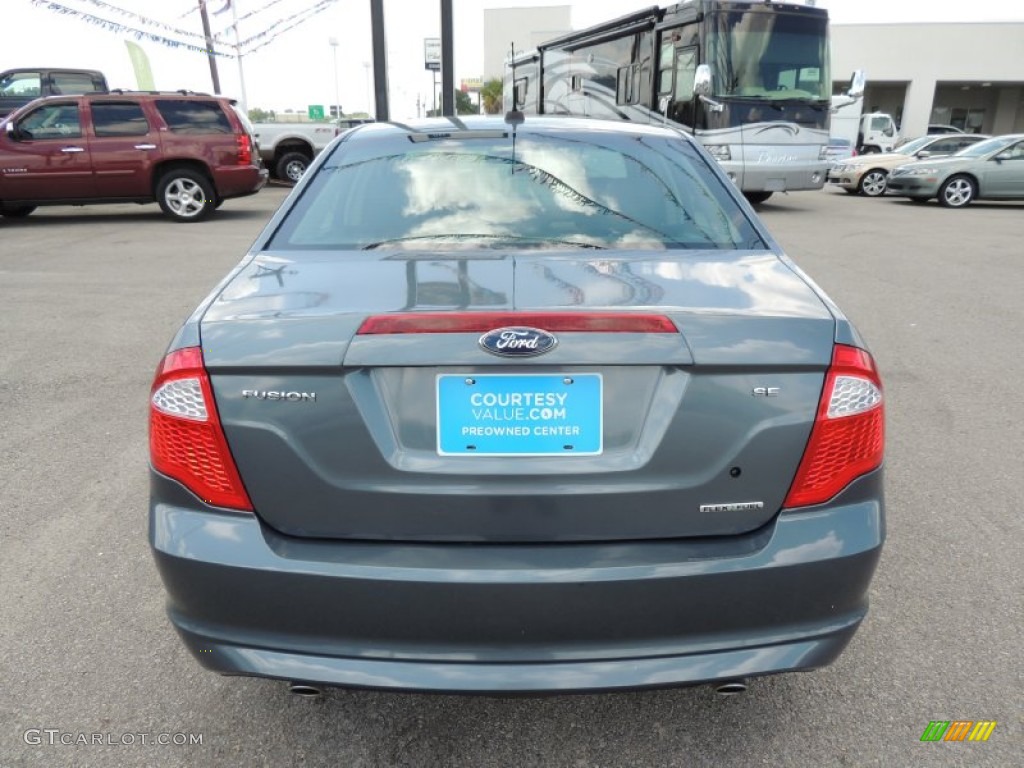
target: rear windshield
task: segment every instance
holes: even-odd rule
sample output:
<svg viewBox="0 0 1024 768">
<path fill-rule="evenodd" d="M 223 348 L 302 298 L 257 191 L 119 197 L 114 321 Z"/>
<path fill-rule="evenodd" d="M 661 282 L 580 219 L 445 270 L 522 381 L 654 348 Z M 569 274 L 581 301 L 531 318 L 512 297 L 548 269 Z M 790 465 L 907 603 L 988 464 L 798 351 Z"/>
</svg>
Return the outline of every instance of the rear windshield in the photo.
<svg viewBox="0 0 1024 768">
<path fill-rule="evenodd" d="M 195 134 L 221 133 L 228 134 L 233 132 L 230 122 L 218 102 L 213 101 L 183 100 L 156 100 L 156 107 L 172 132 Z"/>
<path fill-rule="evenodd" d="M 762 249 L 766 246 L 701 153 L 684 139 L 652 135 L 626 136 L 609 131 L 561 135 L 521 133 L 513 144 L 512 133 L 500 130 L 448 136 L 372 136 L 339 143 L 272 238 L 269 247 L 279 249 L 344 249 L 405 248 L 430 250 L 552 248 L 604 248 L 658 250 L 675 248 Z"/>
</svg>

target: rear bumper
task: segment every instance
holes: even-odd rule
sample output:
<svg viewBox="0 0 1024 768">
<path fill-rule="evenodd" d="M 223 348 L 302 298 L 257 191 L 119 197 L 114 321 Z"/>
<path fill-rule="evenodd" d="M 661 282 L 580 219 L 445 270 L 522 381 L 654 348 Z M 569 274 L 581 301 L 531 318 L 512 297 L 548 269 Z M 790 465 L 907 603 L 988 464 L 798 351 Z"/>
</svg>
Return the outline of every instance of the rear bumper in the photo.
<svg viewBox="0 0 1024 768">
<path fill-rule="evenodd" d="M 221 167 L 214 170 L 214 178 L 218 195 L 224 199 L 239 197 L 254 194 L 261 190 L 268 182 L 269 173 L 265 168 L 253 166 L 240 166 L 238 167 Z"/>
<path fill-rule="evenodd" d="M 169 617 L 195 658 L 205 667 L 226 674 L 251 675 L 331 685 L 444 692 L 559 692 L 672 686 L 809 669 L 830 664 L 848 643 L 867 610 L 867 591 L 885 536 L 880 470 L 856 482 L 831 503 L 807 511 L 781 514 L 773 523 L 748 535 L 720 539 L 608 544 L 533 545 L 393 544 L 302 540 L 278 535 L 251 516 L 208 510 L 172 482 L 155 475 L 149 538 L 169 596 Z"/>
</svg>

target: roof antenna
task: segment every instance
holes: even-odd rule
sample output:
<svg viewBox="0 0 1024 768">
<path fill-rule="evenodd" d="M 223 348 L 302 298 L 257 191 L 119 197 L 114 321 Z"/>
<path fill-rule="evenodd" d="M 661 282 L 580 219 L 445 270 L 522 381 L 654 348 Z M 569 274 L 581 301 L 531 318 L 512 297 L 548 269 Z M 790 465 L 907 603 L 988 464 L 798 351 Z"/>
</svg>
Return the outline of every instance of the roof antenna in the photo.
<svg viewBox="0 0 1024 768">
<path fill-rule="evenodd" d="M 511 65 L 512 75 L 511 79 L 512 97 L 512 110 L 506 113 L 504 121 L 512 127 L 512 163 L 510 169 L 512 174 L 515 174 L 516 162 L 516 144 L 517 126 L 525 122 L 525 116 L 523 112 L 518 109 L 517 98 L 517 84 L 515 75 L 516 67 L 514 41 L 511 45 Z"/>
<path fill-rule="evenodd" d="M 515 127 L 525 121 L 525 115 L 518 109 L 517 96 L 516 65 L 514 42 L 510 44 L 511 50 L 511 67 L 512 75 L 511 79 L 512 97 L 512 110 L 506 113 L 505 118 L 505 122 L 513 127 L 513 132 L 515 131 Z"/>
</svg>

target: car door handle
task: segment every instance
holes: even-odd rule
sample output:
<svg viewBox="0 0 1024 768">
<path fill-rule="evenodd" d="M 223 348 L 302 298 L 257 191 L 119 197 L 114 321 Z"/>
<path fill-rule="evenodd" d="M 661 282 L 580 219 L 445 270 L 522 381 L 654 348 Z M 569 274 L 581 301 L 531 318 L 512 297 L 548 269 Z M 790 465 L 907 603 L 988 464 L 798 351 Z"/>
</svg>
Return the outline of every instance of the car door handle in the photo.
<svg viewBox="0 0 1024 768">
<path fill-rule="evenodd" d="M 144 144 L 138 144 L 134 146 L 135 149 L 142 150 L 153 150 L 158 147 L 154 144 L 150 144 L 146 143 Z"/>
<path fill-rule="evenodd" d="M 84 148 L 75 146 L 68 146 L 70 147 L 65 147 L 61 149 L 61 153 L 81 153 L 85 151 Z"/>
</svg>

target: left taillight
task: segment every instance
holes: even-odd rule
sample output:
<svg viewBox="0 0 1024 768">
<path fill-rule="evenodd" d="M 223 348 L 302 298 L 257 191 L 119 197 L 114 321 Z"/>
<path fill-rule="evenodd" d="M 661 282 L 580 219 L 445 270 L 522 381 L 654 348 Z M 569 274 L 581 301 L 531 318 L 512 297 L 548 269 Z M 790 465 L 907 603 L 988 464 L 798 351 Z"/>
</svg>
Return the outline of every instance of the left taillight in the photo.
<svg viewBox="0 0 1024 768">
<path fill-rule="evenodd" d="M 253 164 L 253 147 L 251 137 L 247 134 L 236 134 L 237 146 L 237 165 L 249 165 Z"/>
<path fill-rule="evenodd" d="M 163 360 L 158 368 L 151 392 L 149 412 L 149 435 L 151 464 L 155 470 L 180 482 L 205 502 L 214 506 L 245 511 L 253 509 L 228 446 L 212 394 L 211 384 L 203 362 L 201 350 L 195 346 L 172 351 Z"/>
</svg>

